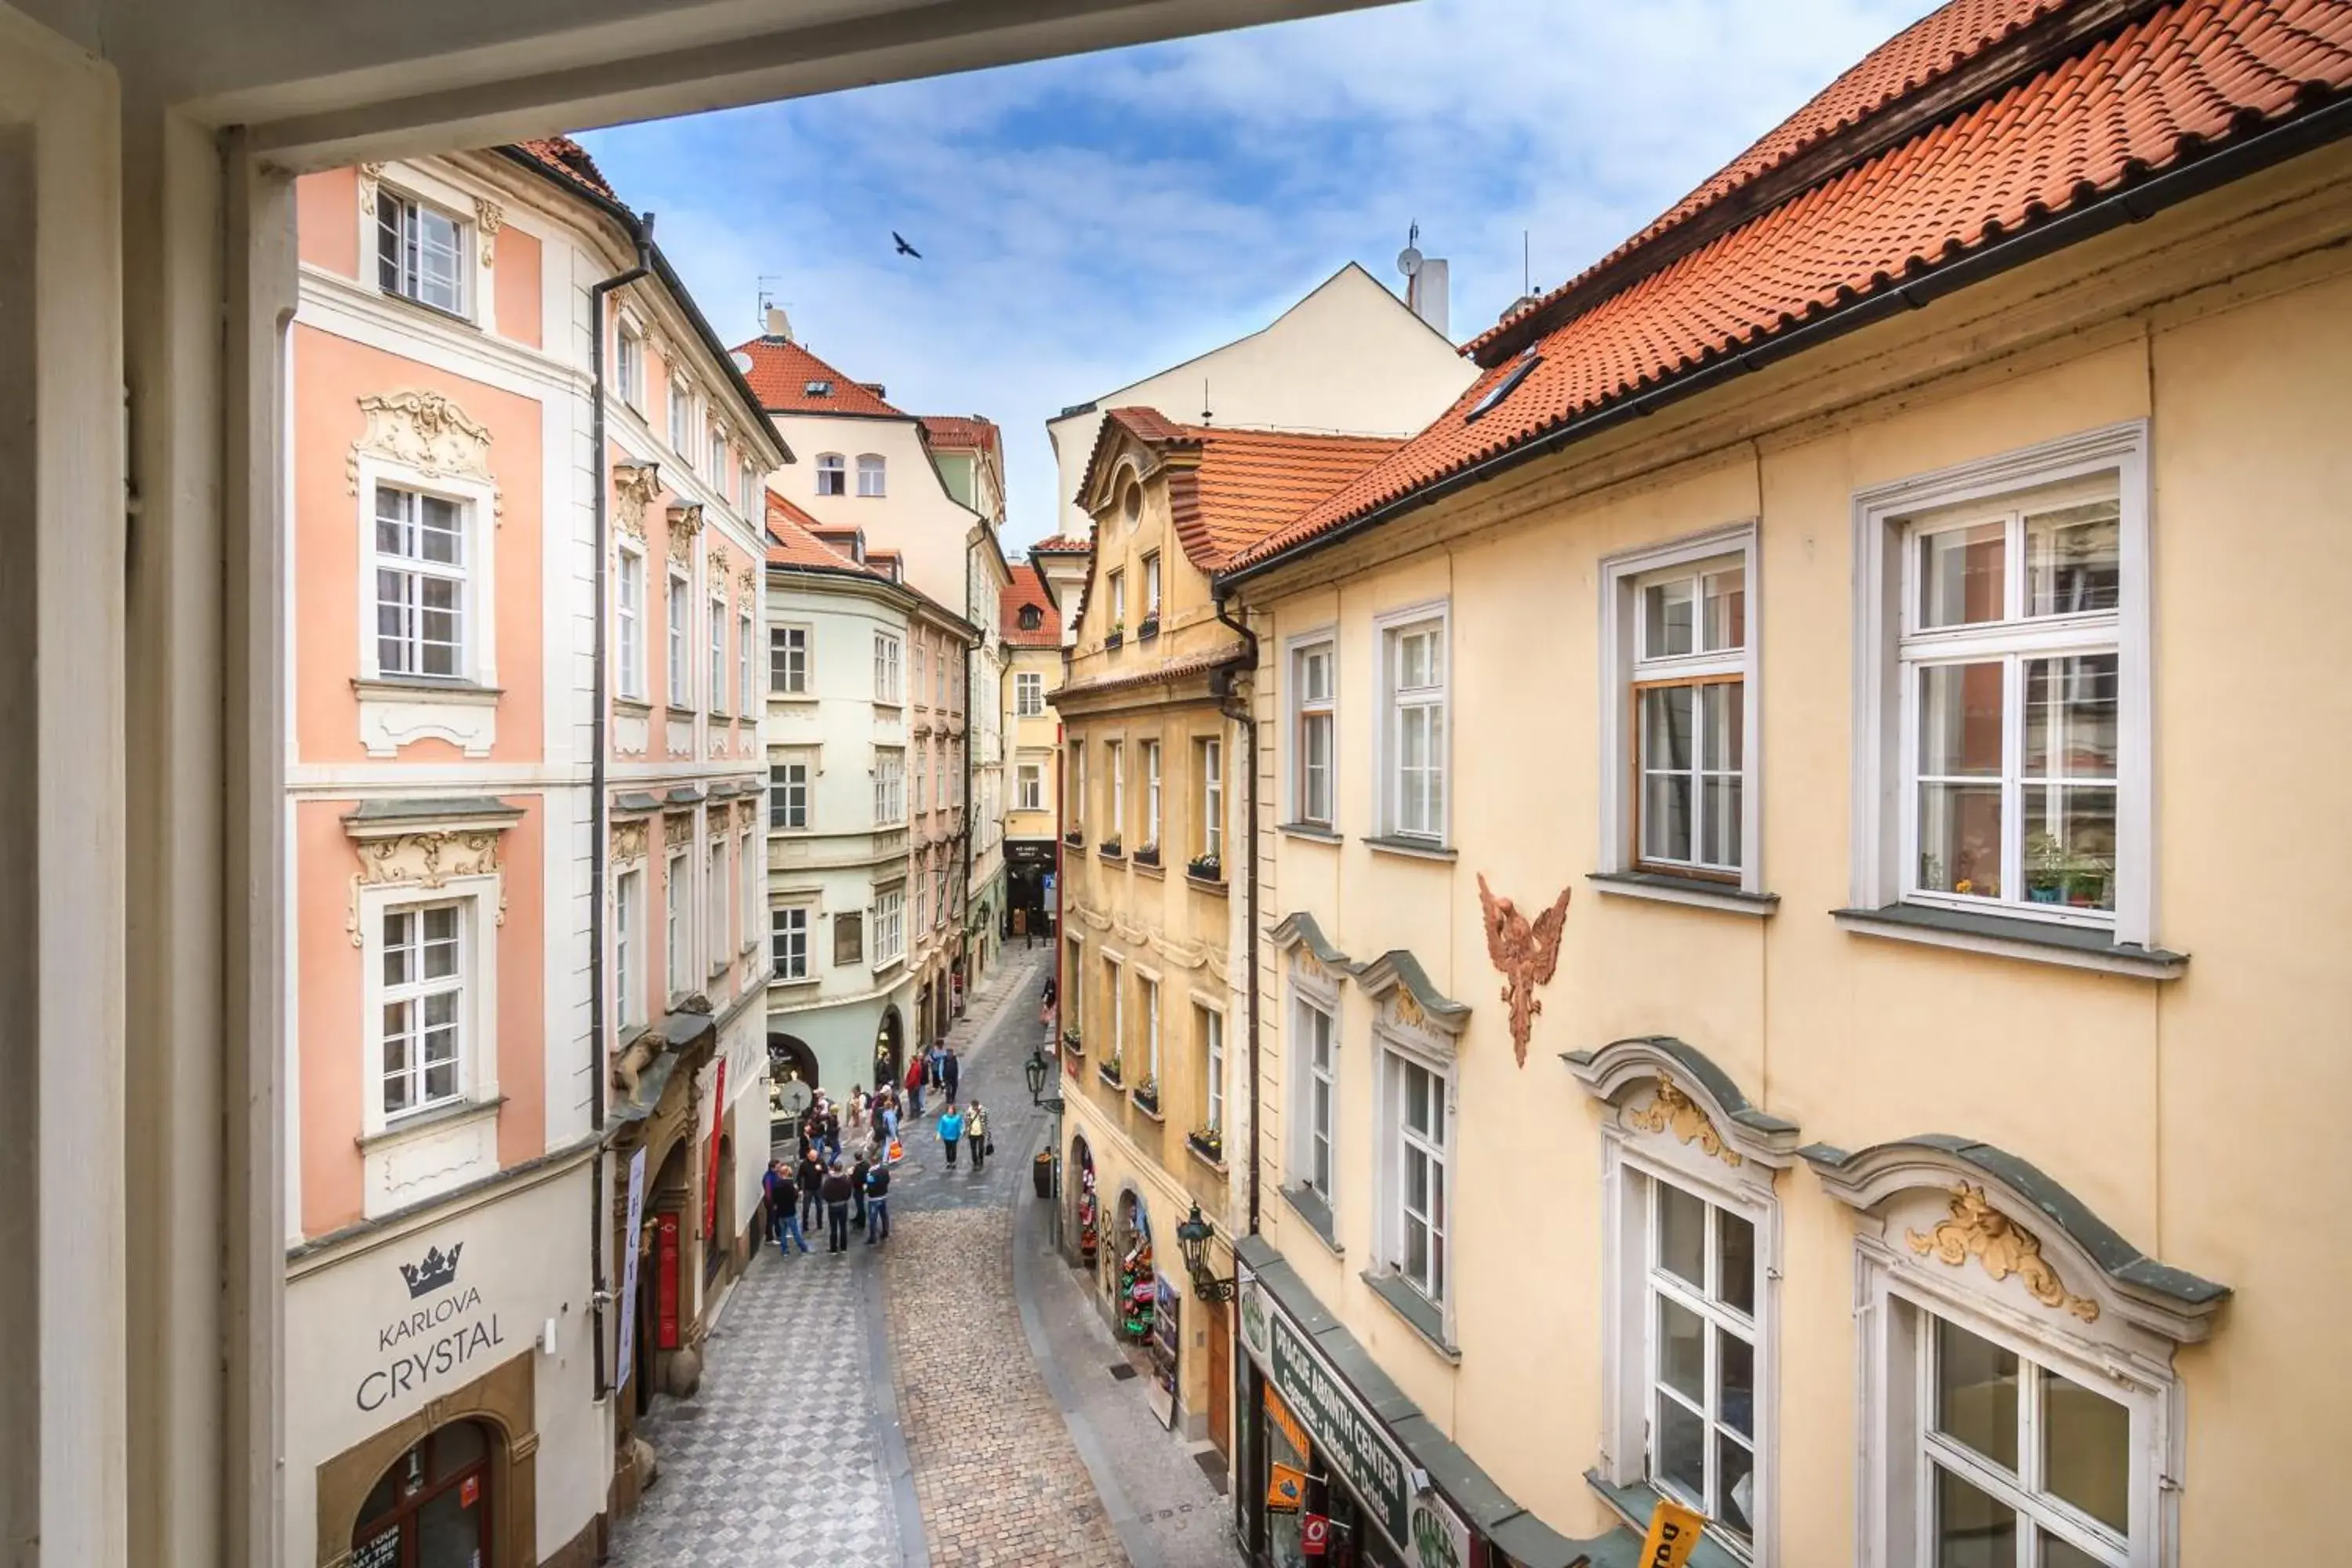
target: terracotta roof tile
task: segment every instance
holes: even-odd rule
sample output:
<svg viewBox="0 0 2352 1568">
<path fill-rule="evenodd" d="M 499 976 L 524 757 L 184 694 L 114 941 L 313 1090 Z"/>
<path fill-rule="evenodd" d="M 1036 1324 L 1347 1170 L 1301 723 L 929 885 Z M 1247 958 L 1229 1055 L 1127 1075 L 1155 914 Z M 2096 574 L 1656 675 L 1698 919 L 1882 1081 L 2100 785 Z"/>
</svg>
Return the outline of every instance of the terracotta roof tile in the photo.
<svg viewBox="0 0 2352 1568">
<path fill-rule="evenodd" d="M 618 201 L 617 196 L 586 150 L 568 135 L 516 142 L 519 148 L 550 168 L 609 200 Z"/>
<path fill-rule="evenodd" d="M 743 374 L 765 410 L 771 413 L 817 413 L 905 417 L 902 412 L 882 399 L 871 384 L 856 382 L 798 343 L 786 339 L 762 336 L 741 344 L 734 351 L 751 361 Z M 817 394 L 810 388 L 821 384 L 828 390 Z"/>
<path fill-rule="evenodd" d="M 1057 705 L 1067 700 L 1155 683 L 1172 682 L 1234 663 L 1245 658 L 1248 650 L 1237 643 L 1183 658 L 1064 686 L 1047 694 L 1047 700 Z"/>
<path fill-rule="evenodd" d="M 2352 85 L 2352 6 L 2340 0 L 2182 0 L 2158 8 L 2037 75 L 1809 189 L 1595 302 L 1534 341 L 1528 353 L 1489 368 L 1447 413 L 1394 453 L 1225 564 L 1229 570 L 1259 563 L 1621 399 L 1775 338 L 1834 309 L 1887 291 L 2024 229 L 2311 106 Z M 2031 8 L 1956 0 L 1941 11 L 1979 20 Z M 1520 384 L 1479 417 L 1481 401 L 1532 361 Z M 1916 39 L 1924 22 L 1895 40 Z"/>
<path fill-rule="evenodd" d="M 1023 563 L 1013 567 L 1011 582 L 1002 597 L 1000 635 L 1007 645 L 1024 647 L 1059 647 L 1061 637 L 1061 616 L 1043 574 L 1034 563 Z M 1021 615 L 1025 608 L 1039 611 L 1039 624 L 1034 628 L 1021 626 Z"/>
<path fill-rule="evenodd" d="M 992 422 L 979 416 L 923 416 L 919 421 L 927 439 L 935 447 L 960 450 L 971 449 L 1002 452 L 1000 430 Z"/>
<path fill-rule="evenodd" d="M 1089 538 L 1056 535 L 1039 541 L 1030 547 L 1031 554 L 1090 554 L 1095 547 Z"/>
<path fill-rule="evenodd" d="M 772 565 L 877 576 L 881 575 L 818 539 L 812 530 L 816 520 L 782 496 L 771 490 L 767 496 L 766 521 L 770 540 L 766 560 Z"/>
</svg>

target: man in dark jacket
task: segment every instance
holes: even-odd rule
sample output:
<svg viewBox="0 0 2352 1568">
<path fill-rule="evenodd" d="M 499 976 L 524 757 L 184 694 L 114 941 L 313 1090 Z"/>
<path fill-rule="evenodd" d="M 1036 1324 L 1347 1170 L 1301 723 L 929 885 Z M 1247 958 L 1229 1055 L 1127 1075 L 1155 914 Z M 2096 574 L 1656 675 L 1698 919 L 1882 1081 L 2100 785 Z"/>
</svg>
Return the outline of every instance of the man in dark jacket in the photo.
<svg viewBox="0 0 2352 1568">
<path fill-rule="evenodd" d="M 953 1107 L 957 1102 L 961 1076 L 960 1058 L 952 1047 L 948 1047 L 944 1052 L 940 1069 L 942 1085 L 947 1104 Z"/>
<path fill-rule="evenodd" d="M 795 1246 L 802 1254 L 812 1250 L 804 1239 L 800 1218 L 801 1209 L 798 1184 L 791 1169 L 782 1161 L 773 1162 L 769 1179 L 771 1213 L 780 1251 L 788 1258 Z"/>
<path fill-rule="evenodd" d="M 873 1246 L 887 1240 L 890 1229 L 887 1198 L 891 1177 L 887 1163 L 875 1164 L 866 1174 L 867 1246 Z"/>
<path fill-rule="evenodd" d="M 827 1213 L 829 1254 L 841 1254 L 847 1250 L 850 1203 L 854 1189 L 849 1176 L 837 1160 L 824 1177 L 821 1191 Z"/>
<path fill-rule="evenodd" d="M 814 1228 L 820 1216 L 822 1201 L 821 1189 L 824 1175 L 824 1164 L 814 1148 L 803 1157 L 798 1174 L 798 1184 L 802 1205 L 801 1224 L 803 1230 Z"/>
</svg>

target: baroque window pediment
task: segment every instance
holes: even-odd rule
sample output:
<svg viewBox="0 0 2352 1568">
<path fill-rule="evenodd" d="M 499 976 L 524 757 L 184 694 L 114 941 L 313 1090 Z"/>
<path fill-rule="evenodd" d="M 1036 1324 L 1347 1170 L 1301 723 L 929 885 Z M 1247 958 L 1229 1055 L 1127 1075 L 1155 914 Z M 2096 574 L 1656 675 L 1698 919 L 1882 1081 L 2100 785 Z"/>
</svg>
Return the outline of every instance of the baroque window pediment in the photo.
<svg viewBox="0 0 2352 1568">
<path fill-rule="evenodd" d="M 354 948 L 365 945 L 360 917 L 360 896 L 363 889 L 392 886 L 437 889 L 457 879 L 498 876 L 501 872 L 502 834 L 523 816 L 522 810 L 492 798 L 369 801 L 341 819 L 357 853 L 360 868 L 352 875 L 346 931 Z M 501 888 L 496 911 L 497 922 L 503 925 L 506 898 Z"/>
<path fill-rule="evenodd" d="M 612 482 L 614 493 L 614 519 L 622 530 L 642 544 L 647 538 L 646 512 L 661 488 L 657 463 L 648 461 L 616 463 L 612 469 Z"/>
<path fill-rule="evenodd" d="M 494 516 L 502 514 L 502 501 L 489 461 L 491 432 L 453 400 L 430 390 L 410 389 L 382 395 L 365 395 L 357 400 L 367 425 L 347 455 L 346 472 L 349 494 L 359 495 L 362 458 L 372 458 L 399 467 L 427 479 L 457 479 L 478 481 L 492 488 Z"/>
<path fill-rule="evenodd" d="M 1620 1133 L 1675 1159 L 1694 1157 L 1769 1185 L 1769 1172 L 1793 1165 L 1798 1155 L 1798 1126 L 1755 1106 L 1728 1074 L 1699 1049 L 1670 1036 L 1622 1038 L 1596 1050 L 1562 1053 L 1561 1058 L 1589 1093 L 1614 1108 L 1614 1127 Z"/>
</svg>

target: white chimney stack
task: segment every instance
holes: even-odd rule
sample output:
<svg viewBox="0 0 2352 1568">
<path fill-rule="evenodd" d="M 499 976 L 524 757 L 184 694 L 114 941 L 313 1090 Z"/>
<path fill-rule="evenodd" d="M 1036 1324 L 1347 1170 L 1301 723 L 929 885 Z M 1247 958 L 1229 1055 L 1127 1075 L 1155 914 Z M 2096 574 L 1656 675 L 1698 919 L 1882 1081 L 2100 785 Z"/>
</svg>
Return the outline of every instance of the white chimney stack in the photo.
<svg viewBox="0 0 2352 1568">
<path fill-rule="evenodd" d="M 765 311 L 765 331 L 768 337 L 791 342 L 791 333 L 788 318 L 782 307 L 771 305 Z"/>
<path fill-rule="evenodd" d="M 1449 268 L 1445 259 L 1425 258 L 1418 247 L 1418 223 L 1411 226 L 1408 245 L 1398 258 L 1398 269 L 1407 279 L 1406 300 L 1409 309 L 1440 335 L 1450 339 L 1448 295 Z"/>
</svg>

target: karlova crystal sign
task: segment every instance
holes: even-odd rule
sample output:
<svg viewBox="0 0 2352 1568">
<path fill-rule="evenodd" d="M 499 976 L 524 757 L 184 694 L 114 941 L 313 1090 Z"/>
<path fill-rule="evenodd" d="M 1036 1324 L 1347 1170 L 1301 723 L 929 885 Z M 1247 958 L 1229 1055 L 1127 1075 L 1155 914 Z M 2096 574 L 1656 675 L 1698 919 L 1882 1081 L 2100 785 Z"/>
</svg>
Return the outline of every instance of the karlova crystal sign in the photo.
<svg viewBox="0 0 2352 1568">
<path fill-rule="evenodd" d="M 481 1289 L 457 1282 L 463 1242 L 444 1250 L 435 1245 L 420 1259 L 397 1265 L 409 1299 L 409 1309 L 376 1326 L 378 1363 L 361 1376 L 354 1391 L 359 1410 L 373 1413 L 401 1395 L 417 1394 L 504 1344 L 497 1312 L 486 1310 Z"/>
</svg>

